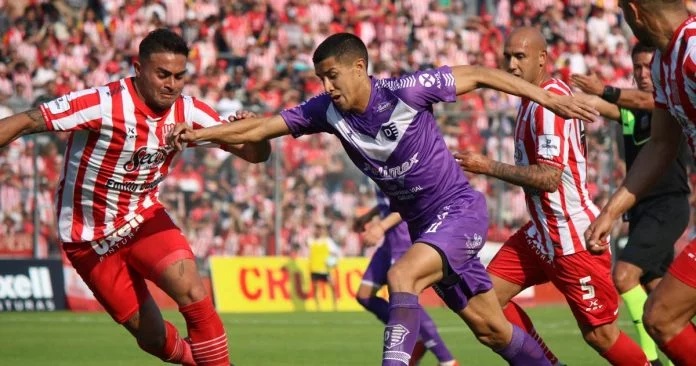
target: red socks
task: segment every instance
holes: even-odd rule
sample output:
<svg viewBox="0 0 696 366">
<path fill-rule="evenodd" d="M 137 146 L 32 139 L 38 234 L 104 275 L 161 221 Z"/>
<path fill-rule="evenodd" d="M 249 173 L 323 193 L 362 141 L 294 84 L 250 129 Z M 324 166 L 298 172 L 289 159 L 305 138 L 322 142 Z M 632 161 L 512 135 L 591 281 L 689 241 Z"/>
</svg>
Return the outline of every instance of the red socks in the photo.
<svg viewBox="0 0 696 366">
<path fill-rule="evenodd" d="M 696 358 L 693 353 L 696 349 L 696 327 L 693 323 L 689 323 L 685 328 L 665 344 L 660 346 L 660 348 L 675 365 L 686 366 L 692 366 L 696 365 Z"/>
<path fill-rule="evenodd" d="M 163 360 L 167 362 L 189 366 L 194 366 L 195 362 L 193 358 L 190 345 L 180 337 L 176 327 L 165 320 L 166 339 L 163 351 L 164 355 Z"/>
<path fill-rule="evenodd" d="M 529 334 L 540 346 L 544 352 L 546 357 L 552 365 L 556 364 L 559 360 L 548 347 L 538 333 L 537 333 L 531 320 L 523 309 L 519 305 L 512 301 L 509 301 L 507 305 L 503 308 L 503 312 L 507 320 Z"/>
<path fill-rule="evenodd" d="M 189 336 L 191 349 L 196 365 L 205 366 L 229 366 L 229 357 L 228 352 L 227 339 L 223 325 L 219 316 L 216 312 L 209 296 L 206 296 L 204 299 L 183 307 L 179 309 L 185 319 Z"/>
<path fill-rule="evenodd" d="M 641 347 L 624 333 L 620 331 L 619 336 L 611 348 L 601 355 L 603 357 L 612 365 L 619 366 L 644 366 L 651 365 Z"/>
</svg>

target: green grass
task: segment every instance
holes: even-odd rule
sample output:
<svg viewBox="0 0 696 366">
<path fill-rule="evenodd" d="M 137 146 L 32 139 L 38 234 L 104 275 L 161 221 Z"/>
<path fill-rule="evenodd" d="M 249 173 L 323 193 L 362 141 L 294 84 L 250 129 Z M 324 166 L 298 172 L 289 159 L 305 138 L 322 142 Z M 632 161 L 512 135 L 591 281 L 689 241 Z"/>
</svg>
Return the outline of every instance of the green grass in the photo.
<svg viewBox="0 0 696 366">
<path fill-rule="evenodd" d="M 364 312 L 349 313 L 234 314 L 224 314 L 223 318 L 230 342 L 231 357 L 237 366 L 304 366 L 379 365 L 383 327 L 371 314 Z M 0 313 L 0 365 L 97 365 L 101 366 L 132 365 L 157 365 L 162 363 L 142 352 L 124 329 L 115 325 L 106 314 L 58 312 L 54 313 Z M 607 364 L 582 339 L 570 311 L 564 306 L 527 308 L 537 328 L 549 345 L 564 362 L 571 366 L 598 365 Z M 464 323 L 452 313 L 444 309 L 431 309 L 430 313 L 438 325 L 443 338 L 462 365 L 506 365 L 499 357 L 476 341 Z M 181 329 L 185 328 L 179 313 L 170 312 L 164 315 Z M 630 336 L 634 336 L 632 324 L 623 314 L 620 325 Z M 422 366 L 436 366 L 435 358 L 428 354 Z"/>
</svg>

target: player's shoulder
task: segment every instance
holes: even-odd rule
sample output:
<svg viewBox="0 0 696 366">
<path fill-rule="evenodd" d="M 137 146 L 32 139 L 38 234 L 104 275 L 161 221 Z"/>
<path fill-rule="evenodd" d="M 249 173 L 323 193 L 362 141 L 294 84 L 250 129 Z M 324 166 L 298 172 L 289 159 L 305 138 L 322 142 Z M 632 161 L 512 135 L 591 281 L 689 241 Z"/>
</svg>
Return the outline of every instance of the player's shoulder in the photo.
<svg viewBox="0 0 696 366">
<path fill-rule="evenodd" d="M 555 78 L 552 78 L 541 84 L 542 88 L 550 92 L 555 94 L 562 95 L 571 96 L 572 92 L 569 86 L 563 81 Z"/>
</svg>

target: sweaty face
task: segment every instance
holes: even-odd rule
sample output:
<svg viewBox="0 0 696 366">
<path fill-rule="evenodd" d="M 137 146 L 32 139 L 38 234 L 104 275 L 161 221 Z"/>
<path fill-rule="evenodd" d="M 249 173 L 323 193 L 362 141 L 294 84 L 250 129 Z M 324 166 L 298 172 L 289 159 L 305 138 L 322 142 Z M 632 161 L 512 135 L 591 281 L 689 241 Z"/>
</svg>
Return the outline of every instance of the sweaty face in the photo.
<svg viewBox="0 0 696 366">
<path fill-rule="evenodd" d="M 536 82 L 542 67 L 540 59 L 540 51 L 533 48 L 525 38 L 517 37 L 512 37 L 505 43 L 504 52 L 505 63 L 508 72 L 527 81 L 532 83 Z"/>
<path fill-rule="evenodd" d="M 138 90 L 147 105 L 155 111 L 161 111 L 169 108 L 180 95 L 184 86 L 184 77 L 186 73 L 186 56 L 179 54 L 164 52 L 162 53 L 154 53 L 150 55 L 149 59 L 139 61 L 135 66 Z"/>
<path fill-rule="evenodd" d="M 635 54 L 632 58 L 633 64 L 633 74 L 637 85 L 640 90 L 650 92 L 654 89 L 651 76 L 650 64 L 654 53 L 644 52 Z"/>
<path fill-rule="evenodd" d="M 317 76 L 321 81 L 326 92 L 330 94 L 334 105 L 341 111 L 349 111 L 354 108 L 358 104 L 360 96 L 356 92 L 359 81 L 356 76 L 357 71 L 352 64 L 345 62 L 341 62 L 334 57 L 330 57 L 315 65 L 315 71 Z"/>
</svg>

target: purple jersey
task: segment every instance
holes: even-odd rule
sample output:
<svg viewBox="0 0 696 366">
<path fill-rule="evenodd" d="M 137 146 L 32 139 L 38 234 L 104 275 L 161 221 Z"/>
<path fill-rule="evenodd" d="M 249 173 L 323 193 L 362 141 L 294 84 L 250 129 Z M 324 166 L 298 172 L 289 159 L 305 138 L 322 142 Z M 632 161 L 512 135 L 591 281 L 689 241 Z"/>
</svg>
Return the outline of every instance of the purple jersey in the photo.
<svg viewBox="0 0 696 366">
<path fill-rule="evenodd" d="M 445 144 L 437 125 L 432 109 L 433 104 L 439 102 L 453 102 L 457 99 L 454 78 L 449 67 L 445 66 L 433 70 L 421 71 L 398 78 L 384 79 L 371 79 L 372 85 L 369 103 L 364 113 L 344 113 L 335 108 L 329 95 L 325 93 L 281 113 L 294 137 L 321 132 L 331 133 L 338 137 L 354 164 L 373 180 L 390 199 L 392 211 L 398 212 L 413 230 L 421 230 L 445 205 L 462 198 L 470 202 L 482 195 L 473 189 Z"/>
</svg>

